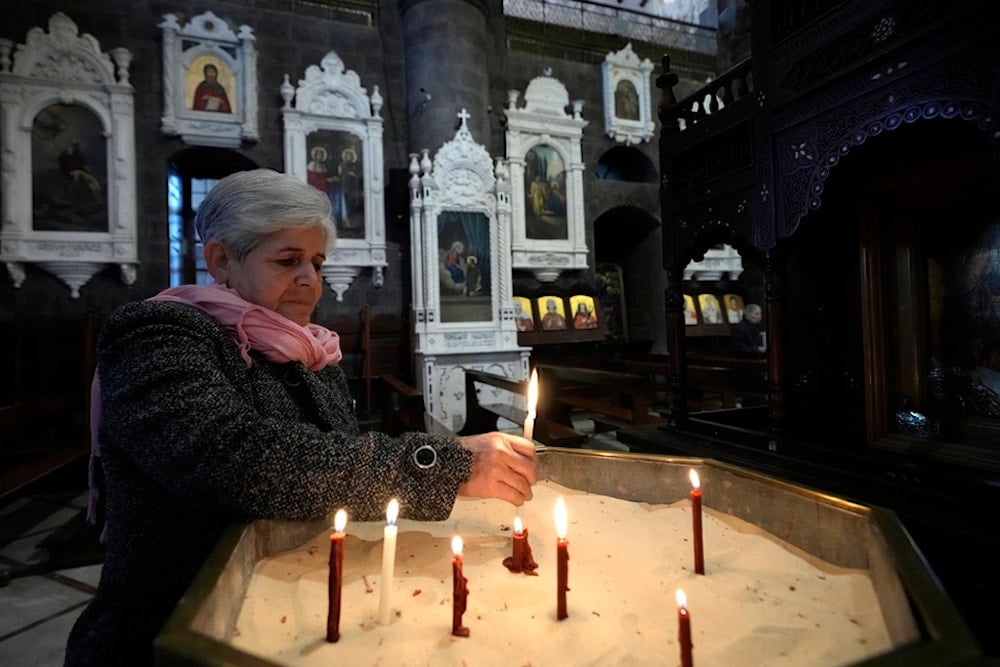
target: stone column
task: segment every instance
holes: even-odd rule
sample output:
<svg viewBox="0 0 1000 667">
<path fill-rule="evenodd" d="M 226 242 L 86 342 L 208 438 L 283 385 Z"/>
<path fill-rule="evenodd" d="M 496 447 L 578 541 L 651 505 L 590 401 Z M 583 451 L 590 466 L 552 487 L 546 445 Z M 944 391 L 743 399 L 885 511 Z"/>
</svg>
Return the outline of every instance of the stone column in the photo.
<svg viewBox="0 0 1000 667">
<path fill-rule="evenodd" d="M 413 153 L 429 147 L 432 157 L 444 142 L 452 139 L 459 124 L 458 114 L 464 107 L 470 115 L 467 125 L 477 143 L 489 145 L 489 124 L 487 110 L 489 103 L 489 51 L 493 43 L 488 31 L 490 15 L 489 0 L 400 0 L 405 53 L 406 105 L 408 136 L 408 152 Z"/>
</svg>

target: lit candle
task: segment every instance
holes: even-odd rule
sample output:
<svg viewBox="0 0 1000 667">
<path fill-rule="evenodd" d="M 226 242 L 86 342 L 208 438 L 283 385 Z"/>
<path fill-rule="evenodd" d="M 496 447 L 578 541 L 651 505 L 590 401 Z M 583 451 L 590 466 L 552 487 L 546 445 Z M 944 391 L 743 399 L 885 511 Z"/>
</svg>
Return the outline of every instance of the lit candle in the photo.
<svg viewBox="0 0 1000 667">
<path fill-rule="evenodd" d="M 391 604 L 391 590 L 393 586 L 393 575 L 397 533 L 398 529 L 396 523 L 399 512 L 399 502 L 393 498 L 388 504 L 386 516 L 387 523 L 384 529 L 381 576 L 382 584 L 380 594 L 378 621 L 380 625 L 386 625 L 390 622 Z"/>
<path fill-rule="evenodd" d="M 567 512 L 564 500 L 561 496 L 557 498 L 555 509 L 555 520 L 557 536 L 557 619 L 561 620 L 567 617 L 566 593 L 569 589 L 568 584 L 568 542 L 566 538 L 568 525 Z"/>
<path fill-rule="evenodd" d="M 682 589 L 676 590 L 676 597 L 678 608 L 678 639 L 680 647 L 680 661 L 681 667 L 693 667 L 693 649 L 691 633 L 690 615 L 687 608 L 687 602 L 686 595 Z"/>
<path fill-rule="evenodd" d="M 538 387 L 537 370 L 533 369 L 530 377 L 528 390 L 527 403 L 527 412 L 524 423 L 524 430 L 523 435 L 527 440 L 532 440 L 537 407 L 538 393 Z"/>
<path fill-rule="evenodd" d="M 528 531 L 523 526 L 523 522 L 519 515 L 514 517 L 514 531 L 512 543 L 512 555 L 503 560 L 503 565 L 513 572 L 522 572 L 527 575 L 537 576 L 538 564 L 534 561 L 532 551 L 528 539 Z"/>
<path fill-rule="evenodd" d="M 692 513 L 694 550 L 695 570 L 696 574 L 704 574 L 703 532 L 702 529 L 702 497 L 699 476 L 693 468 L 690 472 L 690 477 L 692 488 L 690 495 L 692 506 Z"/>
<path fill-rule="evenodd" d="M 468 593 L 467 582 L 462 570 L 463 562 L 462 555 L 463 543 L 461 537 L 456 535 L 452 539 L 452 548 L 454 556 L 452 561 L 453 577 L 453 611 L 452 634 L 461 637 L 466 637 L 470 636 L 470 630 L 462 625 L 462 616 L 466 610 Z"/>
<path fill-rule="evenodd" d="M 523 522 L 520 516 L 515 516 L 514 523 L 514 529 L 512 549 L 512 566 L 510 569 L 514 572 L 521 572 L 524 550 L 525 538 Z"/>
<path fill-rule="evenodd" d="M 347 515 L 345 510 L 341 509 L 335 513 L 334 531 L 331 535 L 331 546 L 329 564 L 328 601 L 327 642 L 337 642 L 340 636 L 339 629 L 341 606 L 341 600 L 345 531 Z"/>
</svg>

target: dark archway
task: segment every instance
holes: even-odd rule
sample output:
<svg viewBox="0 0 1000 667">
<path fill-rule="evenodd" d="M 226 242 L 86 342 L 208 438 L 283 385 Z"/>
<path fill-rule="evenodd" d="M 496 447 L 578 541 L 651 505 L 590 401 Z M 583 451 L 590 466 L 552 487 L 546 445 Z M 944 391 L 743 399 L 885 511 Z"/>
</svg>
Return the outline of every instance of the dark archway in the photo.
<svg viewBox="0 0 1000 667">
<path fill-rule="evenodd" d="M 632 206 L 620 206 L 605 211 L 594 220 L 594 243 L 597 272 L 619 271 L 623 289 L 621 325 L 624 339 L 632 341 L 651 341 L 651 351 L 658 353 L 666 351 L 666 333 L 663 326 L 665 319 L 664 299 L 665 281 L 662 258 L 661 222 L 646 210 Z"/>
<path fill-rule="evenodd" d="M 207 275 L 201 266 L 202 260 L 201 245 L 195 230 L 194 221 L 197 206 L 216 181 L 230 174 L 257 168 L 257 164 L 245 156 L 230 149 L 211 147 L 195 147 L 182 150 L 174 154 L 168 159 L 167 178 L 167 190 L 170 282 L 171 286 L 206 281 Z"/>
<path fill-rule="evenodd" d="M 658 183 L 658 173 L 652 161 L 639 149 L 629 146 L 615 146 L 607 151 L 599 158 L 595 172 L 598 179 L 605 180 L 645 183 Z"/>
</svg>

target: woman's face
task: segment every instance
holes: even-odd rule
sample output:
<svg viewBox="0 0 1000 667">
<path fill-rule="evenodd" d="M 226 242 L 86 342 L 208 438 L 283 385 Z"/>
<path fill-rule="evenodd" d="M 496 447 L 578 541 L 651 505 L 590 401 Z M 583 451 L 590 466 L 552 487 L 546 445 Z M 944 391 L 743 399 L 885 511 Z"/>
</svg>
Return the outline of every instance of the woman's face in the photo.
<svg viewBox="0 0 1000 667">
<path fill-rule="evenodd" d="M 223 262 L 220 280 L 235 290 L 246 300 L 275 311 L 302 326 L 308 324 L 312 313 L 322 294 L 322 281 L 319 270 L 326 257 L 326 232 L 321 226 L 282 230 L 266 237 L 240 263 L 232 259 Z"/>
</svg>

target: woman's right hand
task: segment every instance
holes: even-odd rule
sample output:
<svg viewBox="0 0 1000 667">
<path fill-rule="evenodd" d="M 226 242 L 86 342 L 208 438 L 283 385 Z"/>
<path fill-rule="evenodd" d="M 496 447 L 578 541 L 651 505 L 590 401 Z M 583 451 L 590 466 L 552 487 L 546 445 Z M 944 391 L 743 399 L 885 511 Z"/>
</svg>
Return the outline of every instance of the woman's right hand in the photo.
<svg viewBox="0 0 1000 667">
<path fill-rule="evenodd" d="M 459 438 L 460 445 L 474 454 L 471 477 L 459 487 L 459 494 L 464 496 L 502 499 L 518 507 L 533 497 L 531 488 L 537 481 L 537 458 L 534 443 L 519 435 L 495 432 Z"/>
</svg>

